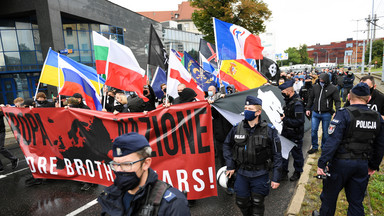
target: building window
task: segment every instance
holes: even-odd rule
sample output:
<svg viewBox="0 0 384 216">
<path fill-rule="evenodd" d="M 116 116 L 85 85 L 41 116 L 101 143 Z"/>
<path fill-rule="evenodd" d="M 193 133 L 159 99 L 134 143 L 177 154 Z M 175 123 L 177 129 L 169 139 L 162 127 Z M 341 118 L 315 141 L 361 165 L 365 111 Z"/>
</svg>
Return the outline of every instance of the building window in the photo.
<svg viewBox="0 0 384 216">
<path fill-rule="evenodd" d="M 347 43 L 346 46 L 346 48 L 350 48 L 353 47 L 353 43 Z"/>
</svg>

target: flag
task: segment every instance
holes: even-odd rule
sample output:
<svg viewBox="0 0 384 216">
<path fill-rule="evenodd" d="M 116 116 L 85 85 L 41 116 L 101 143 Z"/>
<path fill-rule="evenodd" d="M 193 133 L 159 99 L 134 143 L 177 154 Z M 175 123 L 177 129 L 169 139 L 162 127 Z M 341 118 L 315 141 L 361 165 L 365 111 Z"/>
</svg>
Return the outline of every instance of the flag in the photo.
<svg viewBox="0 0 384 216">
<path fill-rule="evenodd" d="M 148 64 L 151 65 L 158 66 L 165 70 L 167 70 L 168 66 L 168 58 L 167 53 L 161 41 L 154 28 L 152 24 L 151 23 L 150 30 L 150 38 L 149 45 L 148 60 Z"/>
<path fill-rule="evenodd" d="M 92 33 L 93 37 L 93 41 L 95 57 L 96 68 L 97 74 L 105 74 L 107 58 L 108 56 L 109 43 L 109 39 L 108 39 L 94 31 Z"/>
<path fill-rule="evenodd" d="M 262 61 L 261 59 L 261 70 L 258 70 L 263 74 L 270 80 L 277 83 L 280 78 L 280 70 L 276 62 L 266 57 L 264 57 Z M 257 61 L 256 61 L 257 63 L 259 62 Z"/>
<path fill-rule="evenodd" d="M 64 83 L 64 76 L 62 70 L 58 73 L 59 68 L 58 67 L 58 53 L 49 48 L 42 70 L 39 81 L 41 83 L 43 83 L 58 87 L 59 85 L 59 73 L 60 75 L 60 88 Z M 89 79 L 92 85 L 96 90 L 97 93 L 101 92 L 101 89 L 104 84 L 105 80 L 102 78 L 98 78 L 96 71 L 94 68 L 78 63 L 66 56 L 60 54 L 60 57 L 73 64 L 78 64 L 78 70 Z"/>
<path fill-rule="evenodd" d="M 167 82 L 167 80 L 166 73 L 159 67 L 157 67 L 156 71 L 153 78 L 151 85 L 155 93 L 156 97 L 160 99 L 164 94 L 164 93 L 161 88 L 160 85 Z"/>
<path fill-rule="evenodd" d="M 221 66 L 220 71 L 220 75 L 221 79 L 229 83 L 234 85 L 237 90 L 242 91 L 250 89 L 259 87 L 264 84 L 267 83 L 267 79 L 261 74 L 252 67 L 246 60 L 239 59 L 237 60 L 223 60 Z"/>
<path fill-rule="evenodd" d="M 218 68 L 217 64 L 217 60 L 216 47 L 210 43 L 204 40 L 205 39 L 200 39 L 199 51 L 201 55 L 199 56 L 203 56 L 216 70 Z"/>
<path fill-rule="evenodd" d="M 244 28 L 233 24 L 224 22 L 213 17 L 214 23 L 215 36 L 218 58 L 220 60 L 243 59 L 263 59 L 262 52 L 264 48 L 261 43 L 259 36 L 254 35 Z"/>
<path fill-rule="evenodd" d="M 80 93 L 87 105 L 93 110 L 97 110 L 102 111 L 102 106 L 99 100 L 98 94 L 96 89 L 92 84 L 90 80 L 81 72 L 82 68 L 81 64 L 70 59 L 65 56 L 59 55 L 58 60 L 58 66 L 62 71 L 64 75 L 64 84 L 61 88 L 59 94 L 62 95 L 72 95 L 76 93 Z"/>
<path fill-rule="evenodd" d="M 279 113 L 283 113 L 283 109 L 285 102 L 282 96 L 281 91 L 278 87 L 271 85 L 266 85 L 260 87 L 228 95 L 224 98 L 216 101 L 212 105 L 215 109 L 229 121 L 233 126 L 244 119 L 243 113 L 245 101 L 247 96 L 250 95 L 260 98 L 262 101 L 262 108 L 261 119 L 266 121 L 274 126 L 280 134 L 282 130 L 282 123 Z M 294 144 L 285 138 L 280 136 L 282 147 L 282 154 L 286 159 L 290 151 Z M 304 125 L 305 132 L 309 130 L 311 126 L 310 122 L 307 118 Z"/>
<path fill-rule="evenodd" d="M 203 91 L 208 91 L 209 86 L 214 85 L 215 85 L 214 79 L 213 78 L 213 74 L 203 70 L 200 66 L 188 53 L 184 51 L 184 65 L 187 70 L 192 76 L 194 80 Z"/>
<path fill-rule="evenodd" d="M 170 50 L 176 55 L 176 56 L 179 61 L 183 63 L 181 64 L 185 64 L 183 62 L 183 58 L 184 54 L 182 52 L 176 51 L 173 49 Z"/>
<path fill-rule="evenodd" d="M 206 59 L 204 55 L 201 54 L 203 53 L 199 53 L 200 63 L 201 67 L 206 71 L 213 73 L 217 75 L 217 70 L 215 70 L 215 67 Z"/>
<path fill-rule="evenodd" d="M 203 91 L 196 83 L 192 78 L 192 77 L 181 63 L 173 52 L 170 53 L 169 62 L 168 72 L 167 85 L 167 94 L 175 98 L 179 97 L 178 96 L 177 87 L 180 83 L 182 83 L 186 85 L 186 87 L 193 89 L 196 93 L 197 94 L 196 98 L 200 100 L 204 100 L 205 95 Z"/>
<path fill-rule="evenodd" d="M 134 56 L 132 52 L 129 48 L 114 41 L 110 40 L 109 52 L 108 57 L 108 62 L 107 69 L 108 67 L 107 79 L 105 84 L 109 86 L 128 91 L 135 91 L 139 97 L 143 98 L 144 102 L 149 100 L 143 94 L 143 87 L 146 83 L 145 70 L 142 69 Z"/>
</svg>

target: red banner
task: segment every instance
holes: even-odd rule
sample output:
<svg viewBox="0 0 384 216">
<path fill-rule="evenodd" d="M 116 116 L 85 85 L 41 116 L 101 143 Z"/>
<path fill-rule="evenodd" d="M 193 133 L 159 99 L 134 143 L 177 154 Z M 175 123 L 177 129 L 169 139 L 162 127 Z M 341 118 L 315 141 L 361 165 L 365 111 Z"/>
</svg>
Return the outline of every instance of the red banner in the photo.
<svg viewBox="0 0 384 216">
<path fill-rule="evenodd" d="M 169 108 L 160 108 L 146 114 L 140 113 L 113 114 L 104 112 L 80 109 L 48 108 L 22 108 L 4 107 L 3 111 L 24 154 L 27 162 L 34 177 L 39 178 L 64 179 L 94 183 L 108 186 L 112 184 L 115 176 L 108 163 L 112 158 L 112 144 L 115 137 L 128 132 L 137 132 L 143 135 L 148 139 L 153 151 L 152 155 L 153 161 L 151 167 L 159 174 L 159 179 L 167 182 L 182 191 L 188 191 L 188 199 L 198 199 L 217 195 L 211 113 L 210 105 L 206 102 L 194 102 L 178 105 L 174 105 Z"/>
</svg>

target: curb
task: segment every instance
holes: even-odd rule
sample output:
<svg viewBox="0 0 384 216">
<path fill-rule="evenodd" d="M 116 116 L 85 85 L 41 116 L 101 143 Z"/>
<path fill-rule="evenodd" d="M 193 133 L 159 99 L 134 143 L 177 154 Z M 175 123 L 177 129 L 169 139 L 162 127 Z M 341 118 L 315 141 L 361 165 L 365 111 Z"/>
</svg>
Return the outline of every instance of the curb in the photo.
<svg viewBox="0 0 384 216">
<path fill-rule="evenodd" d="M 288 207 L 285 215 L 290 216 L 294 216 L 299 214 L 300 212 L 302 203 L 304 199 L 304 197 L 306 193 L 305 185 L 308 183 L 309 179 L 309 174 L 312 167 L 311 163 L 315 162 L 313 155 L 309 155 L 307 158 L 303 168 L 303 172 L 296 187 L 295 192 Z"/>
</svg>

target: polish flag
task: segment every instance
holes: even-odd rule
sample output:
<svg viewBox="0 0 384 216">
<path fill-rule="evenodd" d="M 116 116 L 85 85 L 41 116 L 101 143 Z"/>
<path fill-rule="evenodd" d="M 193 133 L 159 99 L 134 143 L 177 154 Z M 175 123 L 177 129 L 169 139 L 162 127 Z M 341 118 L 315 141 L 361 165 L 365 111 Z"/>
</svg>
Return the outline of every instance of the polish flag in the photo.
<svg viewBox="0 0 384 216">
<path fill-rule="evenodd" d="M 143 99 L 144 101 L 148 101 L 148 98 L 143 95 L 143 86 L 146 85 L 146 81 L 145 70 L 141 68 L 139 64 L 134 56 L 132 52 L 129 48 L 114 41 L 110 39 L 110 43 L 107 64 L 107 78 L 105 84 L 109 86 L 128 91 L 135 91 L 139 97 Z"/>
<path fill-rule="evenodd" d="M 177 90 L 177 86 L 181 83 L 186 85 L 187 88 L 189 88 L 193 89 L 196 93 L 197 94 L 196 98 L 200 100 L 204 100 L 205 95 L 203 91 L 196 83 L 192 78 L 191 74 L 189 74 L 189 73 L 181 63 L 173 52 L 170 52 L 169 61 L 168 73 L 167 86 L 167 93 L 171 96 L 175 98 L 179 97 Z"/>
</svg>

